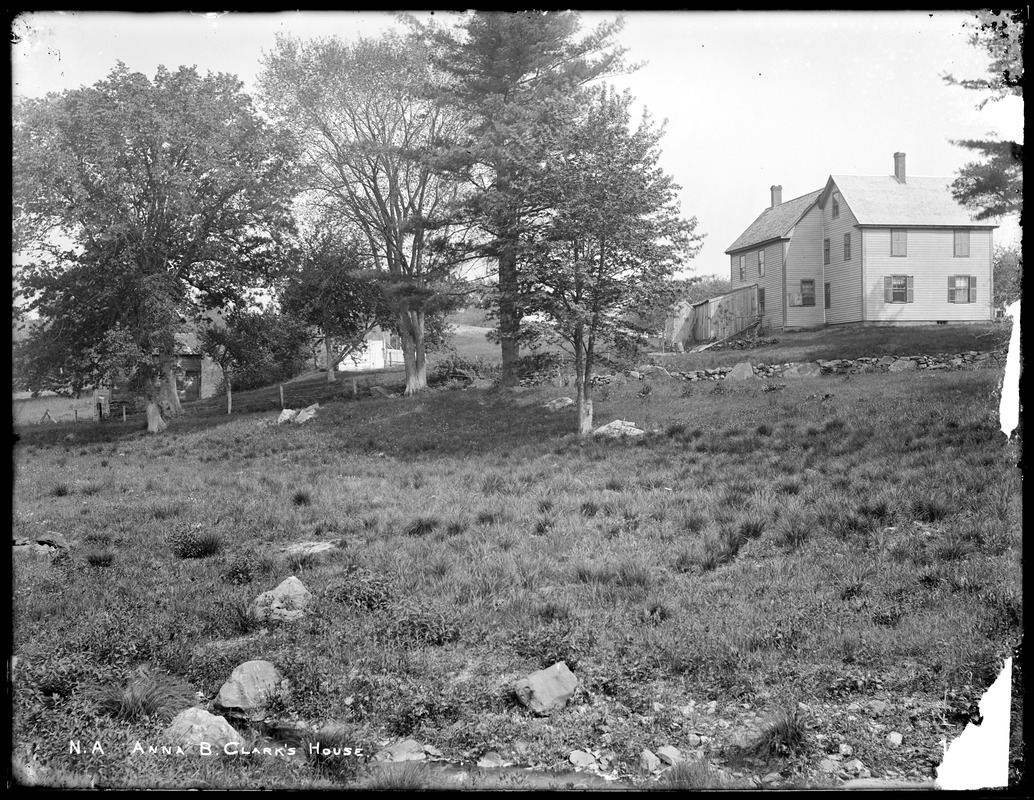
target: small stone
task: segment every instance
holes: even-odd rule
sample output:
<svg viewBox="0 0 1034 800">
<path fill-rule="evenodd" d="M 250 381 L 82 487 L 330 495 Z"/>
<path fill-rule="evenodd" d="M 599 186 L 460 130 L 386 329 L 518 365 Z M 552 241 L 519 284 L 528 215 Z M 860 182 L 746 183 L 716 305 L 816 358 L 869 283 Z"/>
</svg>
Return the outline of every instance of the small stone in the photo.
<svg viewBox="0 0 1034 800">
<path fill-rule="evenodd" d="M 506 763 L 502 756 L 497 752 L 493 751 L 489 751 L 482 756 L 477 763 L 478 768 L 497 768 L 505 766 Z"/>
<path fill-rule="evenodd" d="M 840 770 L 840 765 L 834 761 L 827 758 L 828 759 L 822 759 L 819 764 L 819 770 L 828 773 L 836 773 Z"/>
<path fill-rule="evenodd" d="M 594 756 L 586 751 L 576 750 L 569 755 L 569 761 L 575 766 L 585 768 L 595 764 L 596 760 Z"/>
<path fill-rule="evenodd" d="M 686 738 L 686 742 L 689 747 L 698 747 L 702 742 L 701 738 L 698 734 L 694 733 L 689 733 Z"/>
<path fill-rule="evenodd" d="M 853 755 L 853 748 L 850 744 L 843 743 L 839 745 L 839 751 L 840 755 L 845 756 L 849 756 Z"/>
<path fill-rule="evenodd" d="M 888 734 L 885 741 L 889 747 L 894 748 L 900 747 L 903 741 L 903 737 L 901 733 L 895 731 Z"/>
<path fill-rule="evenodd" d="M 662 762 L 672 765 L 684 759 L 677 747 L 668 745 L 659 748 L 656 754 Z"/>
<path fill-rule="evenodd" d="M 867 703 L 867 707 L 869 711 L 873 716 L 878 717 L 886 714 L 889 708 L 888 704 L 884 701 L 876 699 L 878 700 L 872 700 Z"/>
</svg>

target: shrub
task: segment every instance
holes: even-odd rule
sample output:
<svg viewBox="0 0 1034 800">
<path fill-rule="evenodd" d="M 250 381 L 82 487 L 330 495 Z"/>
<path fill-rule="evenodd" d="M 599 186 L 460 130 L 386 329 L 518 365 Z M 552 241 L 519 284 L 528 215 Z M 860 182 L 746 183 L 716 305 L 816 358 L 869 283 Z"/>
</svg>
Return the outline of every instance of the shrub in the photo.
<svg viewBox="0 0 1034 800">
<path fill-rule="evenodd" d="M 312 500 L 310 491 L 306 490 L 297 490 L 292 497 L 292 503 L 297 506 L 306 506 L 311 504 Z"/>
<path fill-rule="evenodd" d="M 217 532 L 203 530 L 200 524 L 192 528 L 180 528 L 171 535 L 170 542 L 174 554 L 181 559 L 200 559 L 214 555 L 222 549 L 222 540 Z"/>
<path fill-rule="evenodd" d="M 50 491 L 50 495 L 56 497 L 63 497 L 70 494 L 70 489 L 66 484 L 60 483 L 52 487 Z"/>
</svg>

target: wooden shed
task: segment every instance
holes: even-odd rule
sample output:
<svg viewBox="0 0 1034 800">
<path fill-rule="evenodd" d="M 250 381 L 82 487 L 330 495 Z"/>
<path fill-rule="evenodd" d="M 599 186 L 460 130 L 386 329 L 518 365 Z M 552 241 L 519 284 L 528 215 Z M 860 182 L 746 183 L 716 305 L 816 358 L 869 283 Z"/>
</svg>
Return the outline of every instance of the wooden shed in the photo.
<svg viewBox="0 0 1034 800">
<path fill-rule="evenodd" d="M 723 339 L 747 329 L 759 320 L 757 284 L 751 284 L 722 295 L 692 304 L 687 302 L 677 306 L 665 326 L 664 346 L 674 348 L 676 344 L 704 343 Z"/>
</svg>

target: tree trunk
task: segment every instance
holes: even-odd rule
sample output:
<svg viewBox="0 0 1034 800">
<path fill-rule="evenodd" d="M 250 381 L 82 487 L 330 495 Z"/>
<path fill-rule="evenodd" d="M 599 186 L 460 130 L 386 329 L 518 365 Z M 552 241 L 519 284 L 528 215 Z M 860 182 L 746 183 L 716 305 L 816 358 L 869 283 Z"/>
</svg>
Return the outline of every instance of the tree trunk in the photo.
<svg viewBox="0 0 1034 800">
<path fill-rule="evenodd" d="M 159 387 L 155 386 L 148 390 L 147 395 L 147 429 L 149 433 L 157 434 L 162 432 L 168 427 L 168 423 L 162 415 L 159 402 L 161 393 Z"/>
<path fill-rule="evenodd" d="M 169 414 L 173 416 L 178 416 L 182 409 L 177 389 L 175 370 L 175 364 L 171 361 L 166 361 L 163 365 L 162 369 L 163 377 L 162 381 L 163 397 L 168 408 Z"/>
<path fill-rule="evenodd" d="M 574 338 L 576 399 L 578 418 L 578 435 L 583 438 L 591 435 L 593 428 L 593 406 L 591 398 L 591 381 L 588 377 L 591 364 L 584 347 L 584 334 L 581 324 L 575 330 Z"/>
<path fill-rule="evenodd" d="M 499 324 L 502 365 L 500 382 L 505 387 L 518 386 L 517 363 L 520 353 L 518 336 L 520 323 L 518 304 L 518 269 L 517 265 L 518 229 L 516 214 L 504 206 L 500 211 L 498 256 Z M 497 190 L 502 197 L 507 198 L 511 192 L 512 174 L 509 168 L 504 167 L 497 172 Z"/>
<path fill-rule="evenodd" d="M 327 382 L 332 383 L 336 382 L 336 364 L 332 363 L 334 361 L 333 352 L 333 343 L 330 336 L 324 336 L 325 359 L 325 363 L 327 375 Z"/>
<path fill-rule="evenodd" d="M 499 328 L 502 364 L 501 383 L 504 387 L 515 386 L 520 382 L 517 372 L 517 361 L 520 355 L 520 351 L 518 338 L 520 321 L 517 306 L 517 271 L 515 243 L 505 243 L 502 248 L 498 259 L 499 313 Z"/>
<path fill-rule="evenodd" d="M 402 345 L 406 377 L 405 395 L 409 396 L 427 389 L 425 341 L 424 334 L 424 323 L 425 315 L 423 310 L 401 310 L 400 315 L 401 323 Z"/>
</svg>

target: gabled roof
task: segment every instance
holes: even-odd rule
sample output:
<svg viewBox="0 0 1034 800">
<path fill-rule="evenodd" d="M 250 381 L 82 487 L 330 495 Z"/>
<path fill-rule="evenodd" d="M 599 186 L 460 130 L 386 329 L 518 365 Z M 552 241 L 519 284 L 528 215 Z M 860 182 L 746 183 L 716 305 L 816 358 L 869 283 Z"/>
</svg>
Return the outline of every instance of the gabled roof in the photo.
<svg viewBox="0 0 1034 800">
<path fill-rule="evenodd" d="M 976 227 L 993 228 L 997 225 L 975 221 L 968 211 L 954 200 L 950 190 L 951 178 L 908 176 L 905 183 L 901 183 L 893 176 L 862 176 L 830 175 L 819 204 L 824 206 L 829 192 L 835 184 L 860 225 L 905 227 L 914 226 Z"/>
<path fill-rule="evenodd" d="M 821 189 L 766 209 L 725 252 L 729 254 L 735 251 L 752 247 L 768 241 L 785 237 L 822 193 Z"/>
</svg>

